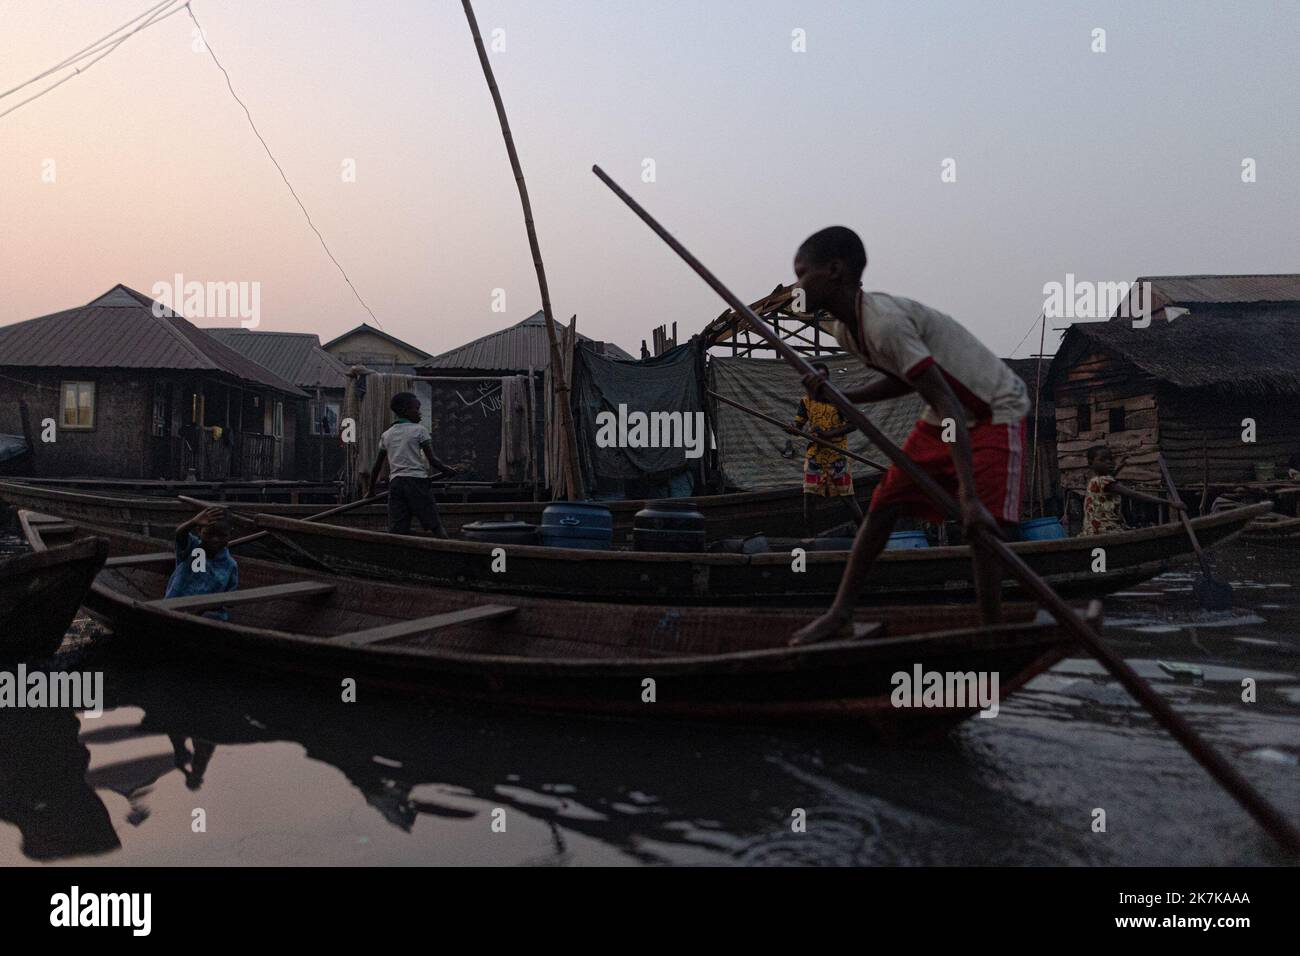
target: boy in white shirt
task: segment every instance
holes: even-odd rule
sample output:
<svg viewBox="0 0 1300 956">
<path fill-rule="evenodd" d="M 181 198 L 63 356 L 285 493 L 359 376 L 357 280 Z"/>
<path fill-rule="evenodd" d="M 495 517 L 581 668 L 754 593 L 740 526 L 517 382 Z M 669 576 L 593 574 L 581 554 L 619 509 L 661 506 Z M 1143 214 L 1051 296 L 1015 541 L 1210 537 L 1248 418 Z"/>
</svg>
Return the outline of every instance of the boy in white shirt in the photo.
<svg viewBox="0 0 1300 956">
<path fill-rule="evenodd" d="M 901 450 L 958 500 L 969 543 L 977 526 L 990 530 L 1019 522 L 1025 416 L 1031 407 L 1026 386 L 1001 360 L 951 317 L 912 300 L 862 289 L 861 278 L 868 260 L 860 238 L 846 227 L 828 227 L 805 240 L 796 255 L 793 267 L 809 313 L 829 312 L 834 319 L 833 332 L 840 345 L 883 376 L 845 394 L 855 403 L 880 401 L 916 391 L 928 405 Z M 912 479 L 895 465 L 890 468 L 873 495 L 867 521 L 861 526 L 835 600 L 827 613 L 794 635 L 792 645 L 834 638 L 844 631 L 872 563 L 884 547 L 899 516 L 907 512 L 936 521 L 944 518 Z M 999 621 L 1002 568 L 997 558 L 973 546 L 976 591 L 985 623 Z M 812 397 L 824 400 L 825 375 L 805 377 L 805 386 Z"/>
<path fill-rule="evenodd" d="M 389 533 L 410 534 L 412 516 L 418 518 L 422 526 L 435 537 L 448 537 L 439 515 L 430 482 L 435 470 L 441 478 L 454 476 L 455 470 L 439 461 L 433 454 L 433 441 L 429 430 L 421 425 L 421 403 L 414 393 L 400 392 L 393 397 L 389 407 L 398 416 L 396 423 L 384 432 L 379 440 L 380 448 L 370 476 L 367 494 L 376 486 L 381 471 L 387 461 L 389 474 L 388 529 Z"/>
</svg>

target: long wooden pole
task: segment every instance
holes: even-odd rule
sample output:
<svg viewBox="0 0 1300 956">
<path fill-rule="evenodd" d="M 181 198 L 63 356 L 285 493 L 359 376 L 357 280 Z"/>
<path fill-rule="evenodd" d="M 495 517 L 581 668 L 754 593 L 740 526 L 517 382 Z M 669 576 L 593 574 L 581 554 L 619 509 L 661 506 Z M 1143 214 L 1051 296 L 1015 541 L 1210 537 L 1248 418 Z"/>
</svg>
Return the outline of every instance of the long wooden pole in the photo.
<svg viewBox="0 0 1300 956">
<path fill-rule="evenodd" d="M 764 413 L 739 403 L 706 388 L 707 393 L 723 403 L 771 424 L 791 435 L 796 436 L 881 471 L 885 471 L 888 467 L 836 445 L 832 442 L 809 434 Z"/>
<path fill-rule="evenodd" d="M 378 494 L 316 513 L 301 520 L 308 522 L 313 522 L 385 500 L 390 493 L 386 491 Z M 260 531 L 230 541 L 227 546 L 234 547 L 256 541 L 268 536 L 271 532 L 265 531 Z M 224 507 L 219 503 L 209 502 L 183 495 L 177 495 L 178 499 L 199 508 L 218 507 Z"/>
<path fill-rule="evenodd" d="M 1300 832 L 1281 812 L 1264 798 L 1225 758 L 1204 741 L 1184 718 L 1099 637 L 1098 633 L 994 533 L 979 525 L 972 530 L 977 544 L 999 559 L 1007 570 L 1048 609 L 1062 626 L 1072 633 L 1153 717 L 1284 847 L 1294 854 L 1300 854 Z M 742 317 L 747 319 L 751 328 L 768 341 L 779 355 L 803 376 L 815 375 L 812 366 L 789 346 L 641 206 L 596 165 L 592 171 Z M 876 428 L 867 416 L 829 381 L 823 389 L 847 420 L 859 429 L 902 470 L 911 477 L 926 496 L 952 518 L 960 520 L 960 510 L 955 499 Z"/>
<path fill-rule="evenodd" d="M 563 439 L 563 464 L 569 496 L 579 499 L 586 498 L 581 471 L 578 462 L 576 433 L 570 402 L 570 390 L 559 348 L 549 291 L 533 219 L 531 206 L 521 166 L 508 122 L 502 98 L 493 73 L 470 0 L 462 0 L 481 66 L 494 103 L 523 208 L 524 220 L 538 282 L 552 366 L 558 373 L 553 378 L 556 390 L 556 403 Z"/>
<path fill-rule="evenodd" d="M 1043 354 L 1043 350 L 1045 343 L 1045 310 L 1042 316 L 1042 325 L 1040 333 L 1040 347 L 1037 359 L 1035 382 L 1035 393 L 1033 409 L 1034 418 L 1033 447 L 1033 454 L 1031 476 L 1031 502 L 1037 499 L 1039 503 L 1041 517 L 1041 497 L 1039 493 L 1038 470 L 1039 458 L 1038 454 L 1039 446 L 1039 426 L 1040 422 L 1039 409 L 1041 394 L 1041 378 Z"/>
</svg>

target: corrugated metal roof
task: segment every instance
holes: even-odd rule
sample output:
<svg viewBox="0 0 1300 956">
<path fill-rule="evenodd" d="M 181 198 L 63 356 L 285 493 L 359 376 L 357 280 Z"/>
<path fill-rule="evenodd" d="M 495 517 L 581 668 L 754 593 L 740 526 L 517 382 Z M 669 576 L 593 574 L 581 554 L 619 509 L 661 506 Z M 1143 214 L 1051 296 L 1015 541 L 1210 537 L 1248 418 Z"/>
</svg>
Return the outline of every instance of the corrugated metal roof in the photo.
<svg viewBox="0 0 1300 956">
<path fill-rule="evenodd" d="M 318 336 L 313 333 L 258 331 L 240 328 L 208 328 L 203 331 L 253 361 L 265 367 L 281 378 L 305 389 L 320 387 L 341 389 L 346 387 L 347 366 L 321 348 Z"/>
<path fill-rule="evenodd" d="M 531 367 L 539 371 L 548 367 L 550 359 L 549 345 L 543 312 L 539 312 L 510 327 L 494 332 L 437 356 L 421 368 L 438 369 L 461 369 L 491 371 L 525 371 Z M 612 343 L 598 343 L 579 332 L 578 339 L 593 346 L 600 346 L 602 355 L 614 359 L 633 359 L 630 355 Z"/>
<path fill-rule="evenodd" d="M 405 350 L 423 357 L 431 357 L 430 354 L 380 329 L 371 326 L 367 323 L 363 323 L 325 343 L 322 347 L 327 350 L 333 348 L 357 333 L 367 333 L 381 338 Z"/>
<path fill-rule="evenodd" d="M 305 394 L 266 368 L 236 352 L 188 321 L 145 296 L 120 284 L 87 305 L 0 327 L 0 366 L 162 369 L 206 371 L 222 374 L 299 397 Z"/>
</svg>

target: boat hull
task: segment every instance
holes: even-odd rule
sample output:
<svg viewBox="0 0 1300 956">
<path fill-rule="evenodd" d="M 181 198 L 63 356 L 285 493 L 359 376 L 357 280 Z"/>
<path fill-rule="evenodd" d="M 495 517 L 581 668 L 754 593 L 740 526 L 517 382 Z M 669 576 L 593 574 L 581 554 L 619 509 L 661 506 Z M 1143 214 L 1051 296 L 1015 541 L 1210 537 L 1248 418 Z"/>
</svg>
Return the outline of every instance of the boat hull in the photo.
<svg viewBox="0 0 1300 956">
<path fill-rule="evenodd" d="M 15 481 L 0 481 L 0 499 L 12 505 L 100 527 L 115 528 L 168 540 L 178 525 L 194 515 L 195 508 L 177 499 L 79 490 Z M 692 498 L 706 518 L 706 534 L 713 539 L 763 533 L 772 536 L 799 537 L 806 535 L 801 488 L 792 488 L 707 496 Z M 444 524 L 453 534 L 469 523 L 481 521 L 522 521 L 539 525 L 548 502 L 516 501 L 476 502 L 440 502 L 439 509 Z M 242 501 L 221 502 L 231 512 L 251 516 L 258 513 L 302 519 L 324 510 L 325 505 Z M 388 526 L 385 504 L 366 506 L 326 519 L 333 525 L 383 531 Z M 616 537 L 622 540 L 632 534 L 634 514 L 648 504 L 642 499 L 600 502 L 611 509 Z M 816 533 L 843 522 L 845 517 L 835 508 L 824 506 L 815 511 L 813 529 Z"/>
<path fill-rule="evenodd" d="M 358 701 L 376 693 L 446 698 L 499 706 L 645 718 L 692 718 L 756 720 L 847 719 L 883 740 L 931 734 L 977 712 L 977 701 L 951 707 L 907 708 L 893 706 L 894 674 L 915 669 L 998 674 L 1000 700 L 1068 653 L 1074 642 L 1054 624 L 1035 621 L 1030 605 L 1010 605 L 1007 624 L 982 629 L 973 607 L 888 608 L 869 616 L 886 626 L 885 637 L 836 641 L 795 649 L 785 646 L 789 633 L 812 618 L 813 612 L 710 607 L 674 609 L 522 597 L 509 602 L 517 609 L 509 618 L 465 623 L 405 644 L 357 647 L 332 639 L 340 633 L 480 606 L 484 599 L 471 592 L 315 576 L 287 565 L 244 558 L 241 564 L 241 589 L 312 580 L 333 582 L 334 589 L 322 598 L 271 601 L 231 607 L 229 623 L 151 605 L 165 586 L 167 563 L 107 566 L 93 585 L 86 606 L 113 630 L 109 647 L 146 658 L 182 658 L 299 675 L 338 695 L 343 680 L 355 680 Z M 106 531 L 115 556 L 150 552 L 156 542 Z"/>
<path fill-rule="evenodd" d="M 835 595 L 847 561 L 847 552 L 736 554 L 681 554 L 610 551 L 599 552 L 517 545 L 496 545 L 340 528 L 262 515 L 257 522 L 292 552 L 340 572 L 509 594 L 536 594 L 572 599 L 658 604 L 824 605 Z M 1192 552 L 1191 543 L 1181 525 L 1169 525 L 1086 538 L 1012 543 L 1011 548 L 1058 591 L 1071 596 L 1097 596 L 1127 587 L 1163 572 L 1173 559 Z M 881 602 L 944 600 L 974 600 L 970 551 L 962 546 L 884 552 L 872 568 L 862 599 Z M 1269 506 L 1261 505 L 1196 519 L 1193 523 L 1203 548 L 1227 542 Z M 1105 570 L 1097 570 L 1096 548 L 1104 549 Z M 1008 581 L 1007 594 L 1018 595 L 1018 588 Z"/>
<path fill-rule="evenodd" d="M 106 558 L 109 546 L 102 539 L 86 538 L 71 544 L 40 552 L 22 555 L 0 563 L 0 661 L 28 660 L 48 656 L 58 649 L 91 584 Z"/>
</svg>

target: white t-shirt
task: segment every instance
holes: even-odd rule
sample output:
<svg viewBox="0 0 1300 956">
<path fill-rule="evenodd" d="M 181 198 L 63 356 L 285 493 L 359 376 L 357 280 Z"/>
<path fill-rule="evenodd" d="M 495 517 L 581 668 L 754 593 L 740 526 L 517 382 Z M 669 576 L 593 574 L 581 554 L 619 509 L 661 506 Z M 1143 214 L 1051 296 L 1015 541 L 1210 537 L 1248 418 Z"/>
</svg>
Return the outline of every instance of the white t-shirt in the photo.
<svg viewBox="0 0 1300 956">
<path fill-rule="evenodd" d="M 860 292 L 857 306 L 863 342 L 859 344 L 844 324 L 835 319 L 831 330 L 840 345 L 869 366 L 910 383 L 931 364 L 938 366 L 967 412 L 967 426 L 986 420 L 998 424 L 1018 422 L 1030 412 L 1031 404 L 1025 384 L 1009 367 L 964 327 L 949 316 L 913 300 L 878 292 Z M 941 417 L 928 405 L 921 419 L 933 425 L 941 425 Z"/>
<path fill-rule="evenodd" d="M 408 477 L 427 478 L 431 474 L 428 462 L 421 449 L 426 445 L 432 443 L 431 433 L 423 425 L 407 422 L 398 422 L 382 433 L 380 444 L 386 453 L 388 460 L 389 478 Z"/>
</svg>

